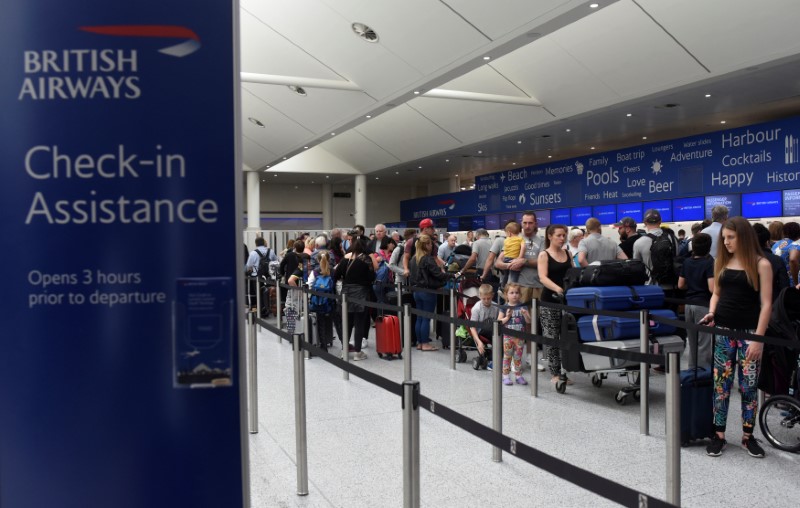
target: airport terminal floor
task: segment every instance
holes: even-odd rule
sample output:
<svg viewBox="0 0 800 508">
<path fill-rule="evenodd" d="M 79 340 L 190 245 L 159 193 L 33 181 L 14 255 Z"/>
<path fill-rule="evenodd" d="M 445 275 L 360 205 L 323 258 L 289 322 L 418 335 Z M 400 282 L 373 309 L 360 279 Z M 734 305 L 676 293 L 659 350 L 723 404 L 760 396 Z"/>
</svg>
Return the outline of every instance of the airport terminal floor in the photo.
<svg viewBox="0 0 800 508">
<path fill-rule="evenodd" d="M 353 375 L 344 381 L 341 370 L 319 358 L 305 359 L 309 495 L 296 496 L 295 416 L 292 344 L 263 329 L 257 335 L 259 432 L 249 435 L 252 507 L 398 507 L 403 505 L 403 442 L 400 398 Z M 613 397 L 628 381 L 612 375 L 597 389 L 586 374 L 570 374 L 575 383 L 563 395 L 556 393 L 547 372 L 538 373 L 539 398 L 532 397 L 530 386 L 503 386 L 503 433 L 536 449 L 658 499 L 666 499 L 665 376 L 650 371 L 650 435 L 640 435 L 638 404 L 617 405 Z M 614 506 L 616 504 L 505 453 L 499 463 L 492 461 L 492 446 L 429 412 L 420 410 L 420 498 L 422 506 L 457 507 L 531 506 L 584 507 Z M 733 389 L 728 424 L 728 446 L 722 457 L 708 457 L 702 444 L 681 448 L 681 502 L 685 507 L 796 506 L 800 497 L 800 455 L 779 451 L 756 434 L 767 453 L 764 459 L 751 458 L 740 446 L 739 393 Z M 420 381 L 420 393 L 485 425 L 492 426 L 492 372 L 471 368 L 472 351 L 467 362 L 450 369 L 450 351 L 441 349 L 434 352 L 412 351 L 413 378 Z M 358 366 L 398 383 L 403 381 L 403 361 L 379 359 L 374 350 L 374 332 L 372 328 L 366 360 L 357 362 Z M 337 341 L 329 352 L 340 355 Z"/>
</svg>

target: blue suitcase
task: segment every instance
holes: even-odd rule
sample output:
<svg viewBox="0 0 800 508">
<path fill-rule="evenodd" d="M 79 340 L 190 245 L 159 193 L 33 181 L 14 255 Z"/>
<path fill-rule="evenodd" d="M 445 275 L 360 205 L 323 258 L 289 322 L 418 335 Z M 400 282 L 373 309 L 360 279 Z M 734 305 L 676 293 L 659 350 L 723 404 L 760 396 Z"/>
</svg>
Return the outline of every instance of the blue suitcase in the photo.
<svg viewBox="0 0 800 508">
<path fill-rule="evenodd" d="M 608 340 L 616 340 L 640 337 L 639 317 L 624 318 L 598 315 L 587 315 L 579 318 L 577 322 L 580 340 L 584 342 L 592 342 Z M 649 326 L 651 335 L 672 335 L 676 330 L 674 326 L 650 320 Z M 673 310 L 663 309 L 649 311 L 649 314 L 668 319 L 678 319 Z"/>
<path fill-rule="evenodd" d="M 577 307 L 600 310 L 658 309 L 664 306 L 664 290 L 659 285 L 646 285 L 644 286 L 624 286 L 590 287 L 570 288 L 566 294 L 567 305 Z"/>
<path fill-rule="evenodd" d="M 713 375 L 711 369 L 700 367 L 686 370 L 680 372 L 680 422 L 681 442 L 683 446 L 687 446 L 692 440 L 700 440 L 712 437 L 714 432 L 713 423 Z"/>
</svg>

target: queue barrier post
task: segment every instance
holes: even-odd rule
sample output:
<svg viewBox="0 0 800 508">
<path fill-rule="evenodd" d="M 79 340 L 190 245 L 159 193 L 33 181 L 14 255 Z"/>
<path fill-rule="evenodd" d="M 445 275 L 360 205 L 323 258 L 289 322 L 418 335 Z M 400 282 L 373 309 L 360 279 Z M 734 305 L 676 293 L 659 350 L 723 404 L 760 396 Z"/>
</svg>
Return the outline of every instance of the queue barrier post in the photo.
<svg viewBox="0 0 800 508">
<path fill-rule="evenodd" d="M 538 343 L 532 340 L 531 347 L 531 380 L 530 384 L 531 394 L 534 397 L 538 397 Z M 535 335 L 539 334 L 539 319 L 540 309 L 539 300 L 533 298 L 532 302 L 531 313 L 531 334 Z"/>
<path fill-rule="evenodd" d="M 493 360 L 492 381 L 492 404 L 493 412 L 492 427 L 497 432 L 502 433 L 502 381 L 501 377 L 502 369 L 502 352 L 503 348 L 502 341 L 499 330 L 499 321 L 493 321 L 492 342 L 492 356 Z M 493 446 L 492 457 L 493 462 L 502 462 L 502 448 Z"/>
<path fill-rule="evenodd" d="M 256 314 L 259 320 L 261 320 L 263 316 L 262 315 L 261 292 L 261 282 L 257 276 L 254 280 L 255 289 L 256 293 Z M 261 331 L 263 330 L 259 322 L 258 326 L 258 330 Z"/>
<path fill-rule="evenodd" d="M 276 292 L 276 324 L 279 329 L 282 329 L 282 305 L 281 298 L 280 283 L 278 279 L 276 279 L 276 286 L 275 284 Z M 277 342 L 280 343 L 282 339 L 280 335 L 277 335 Z"/>
<path fill-rule="evenodd" d="M 403 413 L 403 460 L 404 508 L 418 508 L 420 504 L 420 455 L 419 432 L 419 396 L 420 390 L 419 381 L 407 380 L 403 383 L 402 409 Z"/>
<path fill-rule="evenodd" d="M 450 332 L 450 369 L 455 371 L 456 365 L 456 351 L 458 346 L 456 343 L 457 339 L 456 334 L 456 324 L 452 321 L 449 326 Z M 450 313 L 449 311 L 450 318 L 455 319 L 456 315 L 455 287 L 451 287 L 449 291 L 449 295 Z"/>
<path fill-rule="evenodd" d="M 411 311 L 409 303 L 402 306 L 403 311 L 402 315 L 403 323 L 403 335 L 404 373 L 404 381 L 411 381 L 412 371 L 412 342 L 411 319 Z"/>
<path fill-rule="evenodd" d="M 342 337 L 340 337 L 342 344 L 342 360 L 349 363 L 349 326 L 348 309 L 347 296 L 343 291 L 342 295 Z M 349 380 L 349 371 L 342 369 L 343 380 Z"/>
<path fill-rule="evenodd" d="M 247 355 L 248 402 L 249 416 L 249 430 L 250 434 L 254 434 L 258 433 L 258 407 L 257 384 L 257 329 L 255 317 L 257 315 L 251 311 L 248 312 Z"/>
<path fill-rule="evenodd" d="M 640 365 L 640 374 L 639 378 L 640 384 L 640 434 L 649 436 L 649 364 L 642 362 Z M 649 316 L 647 308 L 640 311 L 640 352 L 643 354 L 649 354 Z"/>
<path fill-rule="evenodd" d="M 296 443 L 297 478 L 297 494 L 301 496 L 308 495 L 308 470 L 307 447 L 306 414 L 305 379 L 305 365 L 302 346 L 303 334 L 293 334 L 293 342 L 295 409 Z"/>
<path fill-rule="evenodd" d="M 680 456 L 681 452 L 680 427 L 680 381 L 679 377 L 680 365 L 679 352 L 670 352 L 667 356 L 666 414 L 666 501 L 680 507 L 681 501 L 681 469 Z"/>
<path fill-rule="evenodd" d="M 302 320 L 303 326 L 302 330 L 308 342 L 313 344 L 313 335 L 311 329 L 311 321 L 309 313 L 309 301 L 310 295 L 306 291 L 302 290 Z M 310 358 L 310 354 L 307 350 L 303 352 L 306 359 Z"/>
</svg>

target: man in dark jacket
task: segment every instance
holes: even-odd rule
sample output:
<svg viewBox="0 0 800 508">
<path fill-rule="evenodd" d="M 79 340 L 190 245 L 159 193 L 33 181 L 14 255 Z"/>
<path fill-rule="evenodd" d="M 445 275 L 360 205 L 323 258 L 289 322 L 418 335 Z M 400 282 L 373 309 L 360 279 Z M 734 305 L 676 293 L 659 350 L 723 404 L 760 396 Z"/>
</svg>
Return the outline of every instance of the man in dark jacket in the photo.
<svg viewBox="0 0 800 508">
<path fill-rule="evenodd" d="M 633 259 L 633 245 L 640 236 L 637 229 L 637 222 L 631 217 L 624 217 L 617 223 L 613 225 L 618 228 L 618 232 L 620 237 L 620 242 L 619 246 L 629 259 Z"/>
</svg>

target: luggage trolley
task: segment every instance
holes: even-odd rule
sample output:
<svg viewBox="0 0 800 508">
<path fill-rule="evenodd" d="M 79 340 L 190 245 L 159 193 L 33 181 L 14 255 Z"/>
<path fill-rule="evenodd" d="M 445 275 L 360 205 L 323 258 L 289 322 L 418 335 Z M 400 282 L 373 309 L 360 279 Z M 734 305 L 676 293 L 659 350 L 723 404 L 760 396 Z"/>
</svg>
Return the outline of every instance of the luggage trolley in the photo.
<svg viewBox="0 0 800 508">
<path fill-rule="evenodd" d="M 673 311 L 659 308 L 664 305 L 664 292 L 660 286 L 618 286 L 573 288 L 567 291 L 566 298 L 568 306 L 599 310 L 632 311 L 630 317 L 614 317 L 598 315 L 583 315 L 579 317 L 567 312 L 562 313 L 561 341 L 570 344 L 588 344 L 609 349 L 640 352 L 640 320 L 638 309 L 650 309 L 650 314 L 670 319 L 678 319 Z M 615 396 L 615 401 L 623 406 L 631 396 L 637 401 L 640 396 L 639 373 L 639 363 L 580 351 L 576 348 L 562 351 L 562 368 L 568 372 L 582 372 L 590 374 L 592 385 L 599 388 L 610 373 L 627 377 L 628 386 L 621 388 Z M 650 351 L 655 353 L 682 352 L 684 345 L 683 339 L 675 333 L 675 327 L 650 320 L 649 326 Z M 560 379 L 556 384 L 557 393 L 566 393 L 566 379 Z"/>
</svg>

